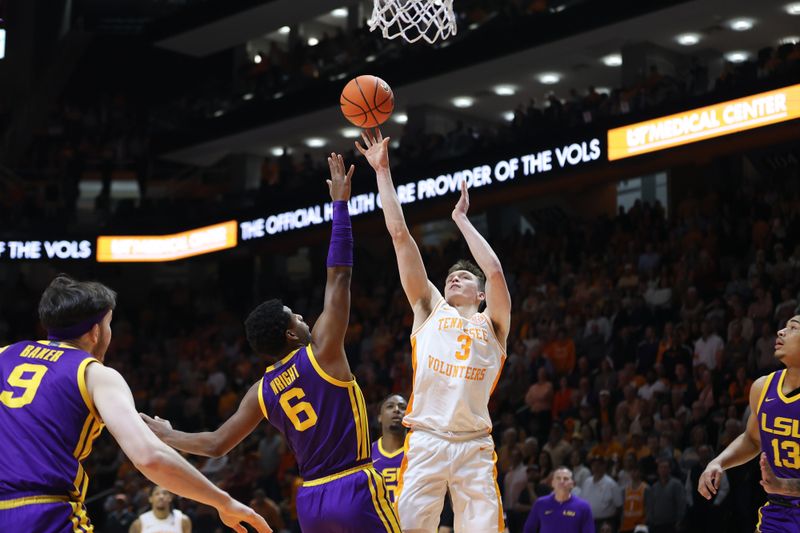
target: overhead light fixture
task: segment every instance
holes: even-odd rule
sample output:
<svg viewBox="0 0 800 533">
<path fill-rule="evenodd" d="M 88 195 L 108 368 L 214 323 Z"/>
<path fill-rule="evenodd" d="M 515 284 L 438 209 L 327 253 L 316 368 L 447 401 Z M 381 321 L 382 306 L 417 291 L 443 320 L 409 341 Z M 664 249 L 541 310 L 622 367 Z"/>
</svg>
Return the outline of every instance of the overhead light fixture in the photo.
<svg viewBox="0 0 800 533">
<path fill-rule="evenodd" d="M 224 110 L 220 109 L 218 109 L 213 113 L 213 117 L 216 118 L 218 118 L 224 115 Z"/>
<path fill-rule="evenodd" d="M 515 115 L 514 111 L 507 111 L 502 113 L 502 118 L 508 122 L 512 122 L 514 120 L 515 116 Z"/>
<path fill-rule="evenodd" d="M 507 96 L 514 95 L 517 90 L 516 86 L 510 85 L 498 85 L 493 88 L 495 94 L 502 96 Z"/>
<path fill-rule="evenodd" d="M 341 130 L 340 131 L 341 135 L 346 138 L 358 138 L 360 135 L 360 130 L 357 128 L 345 128 Z"/>
<path fill-rule="evenodd" d="M 244 94 L 243 93 L 242 99 L 246 101 L 252 100 L 254 96 L 254 94 L 249 92 Z"/>
<path fill-rule="evenodd" d="M 678 34 L 675 38 L 679 45 L 686 46 L 692 46 L 697 44 L 700 40 L 701 36 L 697 33 L 690 33 Z"/>
<path fill-rule="evenodd" d="M 397 123 L 402 124 L 406 124 L 408 121 L 408 115 L 405 113 L 395 113 L 393 116 L 393 120 Z"/>
<path fill-rule="evenodd" d="M 749 52 L 745 51 L 733 51 L 725 54 L 724 58 L 732 63 L 741 63 L 747 61 L 750 56 Z"/>
<path fill-rule="evenodd" d="M 622 57 L 620 53 L 615 53 L 604 56 L 601 60 L 606 66 L 611 67 L 617 67 L 622 65 Z"/>
<path fill-rule="evenodd" d="M 372 54 L 365 57 L 365 61 L 370 62 L 374 62 L 377 58 L 377 56 Z"/>
<path fill-rule="evenodd" d="M 319 148 L 325 146 L 327 143 L 327 139 L 322 138 L 313 137 L 315 138 L 309 138 L 304 141 L 306 145 L 311 148 Z"/>
<path fill-rule="evenodd" d="M 253 62 L 256 64 L 260 64 L 261 63 L 263 58 L 262 57 L 261 53 L 256 53 L 253 58 Z"/>
<path fill-rule="evenodd" d="M 474 103 L 474 98 L 466 96 L 460 96 L 452 99 L 452 103 L 455 107 L 460 108 L 467 108 L 471 107 Z"/>
<path fill-rule="evenodd" d="M 595 87 L 595 91 L 600 94 L 604 94 L 609 95 L 611 94 L 611 88 L 607 87 Z"/>
<path fill-rule="evenodd" d="M 284 35 L 290 33 L 291 29 L 289 26 L 283 26 L 279 28 L 278 33 Z"/>
<path fill-rule="evenodd" d="M 539 82 L 546 85 L 550 85 L 557 84 L 561 78 L 560 74 L 553 72 L 549 72 L 545 73 L 539 74 L 537 78 Z"/>
<path fill-rule="evenodd" d="M 799 42 L 800 42 L 800 36 L 787 36 L 780 39 L 779 38 L 778 44 L 780 45 L 791 44 L 795 44 Z"/>
<path fill-rule="evenodd" d="M 0 29 L 0 59 L 3 59 L 5 56 L 6 29 Z"/>
<path fill-rule="evenodd" d="M 284 155 L 285 152 L 283 147 L 274 147 L 270 149 L 270 154 L 276 157 L 280 157 L 280 156 Z"/>
<path fill-rule="evenodd" d="M 738 32 L 750 30 L 754 24 L 754 20 L 750 18 L 738 18 L 730 20 L 728 24 L 731 29 Z"/>
<path fill-rule="evenodd" d="M 800 2 L 791 2 L 793 3 L 786 4 L 784 7 L 785 11 L 789 14 L 795 16 L 800 15 Z"/>
<path fill-rule="evenodd" d="M 346 18 L 348 15 L 348 9 L 346 8 L 337 8 L 330 12 L 330 15 L 336 18 Z"/>
<path fill-rule="evenodd" d="M 320 43 L 318 39 L 314 37 L 310 37 L 307 42 L 309 46 L 313 47 Z"/>
</svg>

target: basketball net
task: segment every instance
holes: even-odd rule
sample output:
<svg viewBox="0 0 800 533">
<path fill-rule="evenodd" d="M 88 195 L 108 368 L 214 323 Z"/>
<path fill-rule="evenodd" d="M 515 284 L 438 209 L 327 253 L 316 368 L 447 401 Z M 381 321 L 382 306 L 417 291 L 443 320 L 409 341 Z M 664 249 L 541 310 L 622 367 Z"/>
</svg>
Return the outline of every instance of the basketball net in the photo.
<svg viewBox="0 0 800 533">
<path fill-rule="evenodd" d="M 381 28 L 383 37 L 390 39 L 401 37 L 411 43 L 423 39 L 432 44 L 439 40 L 443 40 L 457 33 L 456 19 L 453 9 L 453 0 L 375 0 L 372 15 L 368 22 L 371 31 Z"/>
</svg>

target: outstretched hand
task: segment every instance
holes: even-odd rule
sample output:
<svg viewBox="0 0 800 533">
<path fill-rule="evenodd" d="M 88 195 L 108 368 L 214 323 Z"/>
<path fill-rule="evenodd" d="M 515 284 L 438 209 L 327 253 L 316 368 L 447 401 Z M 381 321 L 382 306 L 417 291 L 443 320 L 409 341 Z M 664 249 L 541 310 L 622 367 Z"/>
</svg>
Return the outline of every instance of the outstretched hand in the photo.
<svg viewBox="0 0 800 533">
<path fill-rule="evenodd" d="M 355 143 L 356 149 L 364 156 L 375 171 L 389 168 L 388 148 L 390 137 L 384 138 L 379 128 L 374 128 L 374 130 L 366 130 L 361 132 L 361 137 L 365 144 L 365 148 L 357 140 Z"/>
<path fill-rule="evenodd" d="M 327 158 L 330 171 L 330 179 L 326 180 L 329 188 L 330 195 L 333 201 L 338 201 L 340 200 L 349 201 L 351 193 L 351 179 L 355 168 L 353 164 L 345 173 L 345 166 L 342 155 L 333 153 Z"/>
<path fill-rule="evenodd" d="M 167 433 L 173 430 L 173 429 L 169 420 L 163 419 L 157 416 L 153 418 L 144 413 L 139 413 L 141 418 L 158 438 L 163 440 L 163 436 Z"/>
<path fill-rule="evenodd" d="M 461 192 L 460 197 L 453 210 L 451 215 L 454 221 L 463 217 L 467 217 L 469 206 L 469 194 L 466 179 L 461 179 L 460 190 Z"/>
</svg>

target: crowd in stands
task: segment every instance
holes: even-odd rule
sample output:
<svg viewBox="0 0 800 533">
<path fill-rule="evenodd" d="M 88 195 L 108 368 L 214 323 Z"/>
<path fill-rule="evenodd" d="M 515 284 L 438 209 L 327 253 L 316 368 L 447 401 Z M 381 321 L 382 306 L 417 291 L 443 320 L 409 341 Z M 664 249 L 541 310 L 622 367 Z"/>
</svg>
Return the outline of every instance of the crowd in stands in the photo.
<svg viewBox="0 0 800 533">
<path fill-rule="evenodd" d="M 564 464 L 572 468 L 577 493 L 589 501 L 600 532 L 631 531 L 637 523 L 647 523 L 653 531 L 753 531 L 757 507 L 765 501 L 757 466 L 750 464 L 727 472 L 717 497 L 707 502 L 694 490 L 704 466 L 742 431 L 749 413 L 748 393 L 754 379 L 779 367 L 772 355 L 776 332 L 797 311 L 800 286 L 800 193 L 797 179 L 758 178 L 728 170 L 725 176 L 710 176 L 706 185 L 675 199 L 670 207 L 640 203 L 612 218 L 570 218 L 561 224 L 537 224 L 535 233 L 490 238 L 505 268 L 514 303 L 506 364 L 490 405 L 497 447 L 499 480 L 510 533 L 518 533 L 534 500 L 547 493 L 554 467 Z M 234 411 L 245 392 L 269 362 L 254 356 L 244 340 L 241 322 L 255 301 L 245 276 L 230 276 L 196 285 L 122 287 L 107 361 L 130 381 L 139 411 L 169 419 L 174 427 L 189 431 L 214 429 Z M 362 387 L 371 415 L 371 437 L 376 440 L 378 403 L 390 392 L 409 394 L 411 383 L 409 332 L 412 316 L 398 280 L 387 238 L 383 248 L 357 249 L 351 320 L 345 344 L 352 369 Z M 279 514 L 276 530 L 298 531 L 293 502 L 300 482 L 293 457 L 278 434 L 266 423 L 225 458 L 191 459 L 222 488 L 265 513 Z M 104 533 L 121 532 L 146 505 L 146 483 L 106 433 L 86 463 L 91 478 L 89 511 Z M 36 298 L 48 280 L 6 274 L 0 288 L 0 344 L 42 334 L 34 330 Z M 279 296 L 311 322 L 322 305 L 324 249 L 309 255 L 310 267 L 285 276 L 267 272 L 261 277 L 262 297 Z M 452 242 L 422 250 L 431 279 L 441 283 L 450 264 L 466 253 L 461 243 Z M 194 532 L 218 531 L 214 511 L 184 500 L 179 505 L 192 517 Z"/>
</svg>

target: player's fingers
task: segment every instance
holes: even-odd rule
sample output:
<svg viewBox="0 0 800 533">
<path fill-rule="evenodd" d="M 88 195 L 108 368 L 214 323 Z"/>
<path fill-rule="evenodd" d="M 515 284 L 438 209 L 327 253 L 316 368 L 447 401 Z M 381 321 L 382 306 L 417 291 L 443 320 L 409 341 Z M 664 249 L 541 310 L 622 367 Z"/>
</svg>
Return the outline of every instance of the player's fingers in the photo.
<svg viewBox="0 0 800 533">
<path fill-rule="evenodd" d="M 375 130 L 376 135 L 375 136 L 379 142 L 383 141 L 383 138 L 382 133 L 379 127 L 376 127 Z"/>
<path fill-rule="evenodd" d="M 247 531 L 245 527 L 240 524 L 236 524 L 231 528 L 238 533 L 247 533 Z"/>
<path fill-rule="evenodd" d="M 384 147 L 388 149 L 388 146 L 391 139 L 390 137 L 387 137 L 383 139 L 382 142 L 384 146 Z"/>
<path fill-rule="evenodd" d="M 344 174 L 345 172 L 345 167 L 346 169 L 344 162 L 342 154 L 338 154 L 337 157 L 337 162 L 339 170 Z"/>
<path fill-rule="evenodd" d="M 348 181 L 351 180 L 353 174 L 355 169 L 355 167 L 352 163 L 347 173 L 346 177 Z"/>
<path fill-rule="evenodd" d="M 368 134 L 368 132 L 362 129 L 361 136 L 364 141 L 366 148 L 370 148 L 373 143 L 372 140 Z"/>
<path fill-rule="evenodd" d="M 366 154 L 366 150 L 362 147 L 358 141 L 354 141 L 356 142 L 354 143 L 356 148 L 359 152 L 360 154 L 365 156 Z"/>
<path fill-rule="evenodd" d="M 263 517 L 254 512 L 251 518 L 246 521 L 260 533 L 272 533 L 272 529 Z"/>
</svg>

